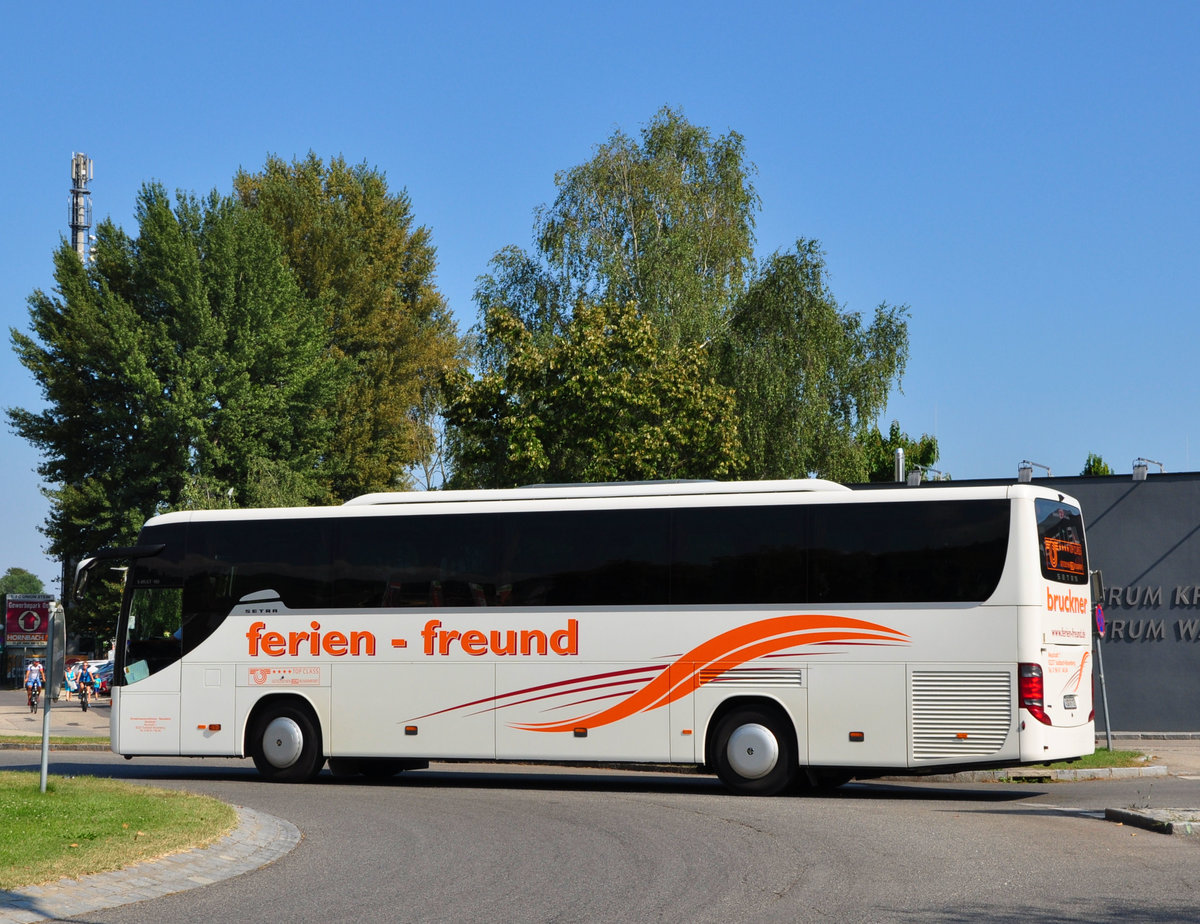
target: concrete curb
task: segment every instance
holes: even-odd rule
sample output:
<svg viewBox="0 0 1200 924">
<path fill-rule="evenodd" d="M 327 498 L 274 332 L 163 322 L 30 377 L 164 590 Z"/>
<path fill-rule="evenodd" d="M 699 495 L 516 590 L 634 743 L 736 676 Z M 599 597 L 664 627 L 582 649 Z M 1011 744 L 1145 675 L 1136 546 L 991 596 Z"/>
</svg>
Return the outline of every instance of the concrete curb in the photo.
<svg viewBox="0 0 1200 924">
<path fill-rule="evenodd" d="M 60 751 L 107 751 L 111 749 L 107 738 L 103 742 L 91 743 L 51 744 L 49 750 L 53 752 Z M 32 743 L 16 742 L 0 742 L 0 750 L 41 750 L 41 739 L 34 739 Z"/>
<path fill-rule="evenodd" d="M 240 822 L 233 832 L 208 847 L 193 849 L 133 865 L 125 869 L 94 874 L 77 879 L 64 878 L 55 882 L 8 891 L 0 891 L 0 924 L 23 924 L 64 918 L 159 897 L 232 878 L 268 865 L 291 851 L 303 838 L 298 829 L 287 821 L 241 806 L 235 806 Z"/>
<path fill-rule="evenodd" d="M 1151 765 L 1142 767 L 1115 768 L 1061 769 L 1022 767 L 988 771 L 968 771 L 952 774 L 885 777 L 881 778 L 895 781 L 948 782 L 997 782 L 1001 783 L 1054 781 L 1071 782 L 1095 780 L 1128 779 L 1146 777 L 1164 777 L 1168 775 L 1168 767 L 1161 765 Z"/>
<path fill-rule="evenodd" d="M 1105 813 L 1106 820 L 1168 835 L 1200 836 L 1200 809 L 1122 809 L 1106 808 Z"/>
</svg>

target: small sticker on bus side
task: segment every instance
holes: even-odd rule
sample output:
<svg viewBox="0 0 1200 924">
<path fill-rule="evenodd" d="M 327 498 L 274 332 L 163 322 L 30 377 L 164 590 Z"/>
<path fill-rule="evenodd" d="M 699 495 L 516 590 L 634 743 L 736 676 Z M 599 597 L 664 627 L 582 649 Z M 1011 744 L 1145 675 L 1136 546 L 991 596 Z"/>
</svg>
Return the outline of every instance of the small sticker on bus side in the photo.
<svg viewBox="0 0 1200 924">
<path fill-rule="evenodd" d="M 247 668 L 247 686 L 319 686 L 322 682 L 322 668 L 318 666 L 301 666 L 299 667 L 272 667 L 268 668 L 252 667 Z"/>
</svg>

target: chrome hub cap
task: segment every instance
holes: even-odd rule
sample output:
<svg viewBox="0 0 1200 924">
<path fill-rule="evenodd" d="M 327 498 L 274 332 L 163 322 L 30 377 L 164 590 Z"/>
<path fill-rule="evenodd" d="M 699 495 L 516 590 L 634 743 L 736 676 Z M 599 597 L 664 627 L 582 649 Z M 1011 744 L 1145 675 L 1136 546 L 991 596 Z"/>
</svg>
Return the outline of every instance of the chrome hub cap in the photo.
<svg viewBox="0 0 1200 924">
<path fill-rule="evenodd" d="M 263 737 L 263 755 L 272 766 L 283 769 L 292 766 L 300 756 L 303 746 L 303 734 L 296 721 L 285 717 L 277 717 L 266 727 Z"/>
<path fill-rule="evenodd" d="M 775 767 L 779 758 L 779 744 L 772 732 L 763 725 L 753 723 L 740 726 L 731 734 L 727 745 L 726 756 L 731 767 L 738 775 L 746 779 L 759 779 L 770 773 Z"/>
</svg>

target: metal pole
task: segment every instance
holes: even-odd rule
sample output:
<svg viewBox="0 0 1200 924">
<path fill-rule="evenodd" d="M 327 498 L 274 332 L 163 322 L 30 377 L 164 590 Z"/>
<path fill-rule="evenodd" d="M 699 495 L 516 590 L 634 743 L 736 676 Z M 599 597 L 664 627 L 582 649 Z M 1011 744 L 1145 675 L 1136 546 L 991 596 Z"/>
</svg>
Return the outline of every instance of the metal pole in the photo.
<svg viewBox="0 0 1200 924">
<path fill-rule="evenodd" d="M 53 703 L 51 673 L 54 669 L 55 637 L 55 627 L 57 615 L 52 607 L 50 613 L 50 623 L 48 630 L 46 657 L 46 677 L 42 692 L 43 700 L 43 722 L 41 752 L 40 789 L 42 793 L 46 792 L 48 772 L 49 740 L 51 727 L 50 714 Z"/>
<path fill-rule="evenodd" d="M 1107 748 L 1111 751 L 1113 747 L 1112 742 L 1112 735 L 1111 722 L 1108 705 L 1102 653 L 1103 643 L 1101 637 L 1096 637 L 1094 641 L 1100 678 L 1100 682 L 1105 720 L 1105 724 Z"/>
</svg>

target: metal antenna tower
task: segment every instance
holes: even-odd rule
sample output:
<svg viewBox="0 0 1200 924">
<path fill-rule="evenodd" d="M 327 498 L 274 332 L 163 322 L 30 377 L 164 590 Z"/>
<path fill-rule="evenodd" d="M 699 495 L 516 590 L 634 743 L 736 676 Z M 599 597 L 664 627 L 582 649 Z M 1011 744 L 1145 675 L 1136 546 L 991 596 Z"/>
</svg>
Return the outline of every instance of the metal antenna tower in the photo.
<svg viewBox="0 0 1200 924">
<path fill-rule="evenodd" d="M 93 161 L 83 153 L 73 153 L 71 169 L 72 185 L 70 192 L 69 226 L 71 230 L 72 245 L 83 263 L 88 263 L 88 240 L 92 219 L 92 207 L 88 183 L 93 177 Z"/>
</svg>

